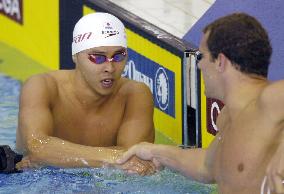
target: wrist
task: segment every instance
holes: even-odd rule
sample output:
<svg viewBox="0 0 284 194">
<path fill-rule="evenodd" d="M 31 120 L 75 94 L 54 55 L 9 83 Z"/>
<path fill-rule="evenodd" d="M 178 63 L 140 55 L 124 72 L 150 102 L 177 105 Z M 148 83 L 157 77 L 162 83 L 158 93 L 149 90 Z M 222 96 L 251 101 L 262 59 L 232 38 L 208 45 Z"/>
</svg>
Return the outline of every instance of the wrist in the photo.
<svg viewBox="0 0 284 194">
<path fill-rule="evenodd" d="M 153 144 L 152 149 L 151 147 L 150 152 L 151 158 L 155 159 L 154 158 L 158 159 L 157 158 L 161 153 L 163 149 L 164 145 L 158 144 Z"/>
</svg>

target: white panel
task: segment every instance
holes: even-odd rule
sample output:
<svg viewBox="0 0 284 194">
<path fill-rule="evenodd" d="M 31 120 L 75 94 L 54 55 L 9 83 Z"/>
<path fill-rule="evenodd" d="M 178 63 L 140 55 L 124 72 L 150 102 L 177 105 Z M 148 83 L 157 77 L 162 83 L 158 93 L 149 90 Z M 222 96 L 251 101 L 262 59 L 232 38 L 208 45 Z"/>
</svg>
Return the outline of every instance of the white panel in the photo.
<svg viewBox="0 0 284 194">
<path fill-rule="evenodd" d="M 196 84 L 196 62 L 194 54 L 193 56 L 192 54 L 190 59 L 191 61 L 190 65 L 191 65 L 190 71 L 191 83 L 190 81 L 191 93 L 191 102 L 190 106 L 195 109 L 196 109 L 197 106 L 196 105 L 197 101 L 196 100 L 197 93 L 195 92 L 197 91 Z"/>
<path fill-rule="evenodd" d="M 180 38 L 182 38 L 195 23 L 206 11 L 216 0 L 109 0 L 112 2 L 135 14 L 140 17 L 164 30 Z"/>
</svg>

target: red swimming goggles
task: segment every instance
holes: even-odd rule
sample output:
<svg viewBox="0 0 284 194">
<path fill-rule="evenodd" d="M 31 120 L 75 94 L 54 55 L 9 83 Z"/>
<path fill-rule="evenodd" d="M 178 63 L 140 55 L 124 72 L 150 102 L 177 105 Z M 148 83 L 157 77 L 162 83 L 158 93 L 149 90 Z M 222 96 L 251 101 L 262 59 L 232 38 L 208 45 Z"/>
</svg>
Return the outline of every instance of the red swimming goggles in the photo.
<svg viewBox="0 0 284 194">
<path fill-rule="evenodd" d="M 119 62 L 123 61 L 126 57 L 126 52 L 122 52 L 114 54 L 111 58 L 108 58 L 107 56 L 99 54 L 89 54 L 88 53 L 89 57 L 88 59 L 92 62 L 96 64 L 101 64 L 107 61 L 110 62 Z"/>
</svg>

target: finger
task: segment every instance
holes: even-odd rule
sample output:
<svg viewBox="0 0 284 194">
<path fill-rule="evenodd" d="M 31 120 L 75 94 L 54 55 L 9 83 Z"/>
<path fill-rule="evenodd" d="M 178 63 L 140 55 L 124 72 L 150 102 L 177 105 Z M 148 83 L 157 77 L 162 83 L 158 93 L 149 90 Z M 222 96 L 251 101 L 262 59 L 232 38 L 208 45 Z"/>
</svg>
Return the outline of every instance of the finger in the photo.
<svg viewBox="0 0 284 194">
<path fill-rule="evenodd" d="M 140 165 L 142 165 L 142 169 L 144 169 L 142 173 L 144 174 L 142 175 L 146 175 L 153 172 L 155 170 L 155 166 L 152 161 L 144 160 L 138 160 L 140 161 Z"/>
<path fill-rule="evenodd" d="M 154 169 L 151 167 L 150 167 L 145 171 L 144 172 L 143 176 L 150 175 L 154 174 L 155 173 L 155 169 Z"/>
<path fill-rule="evenodd" d="M 149 162 L 150 167 L 149 170 L 151 170 L 151 174 L 154 174 L 152 173 L 156 172 L 157 169 L 154 163 L 153 162 Z"/>
<path fill-rule="evenodd" d="M 149 161 L 147 161 L 141 160 L 136 158 L 132 169 L 136 171 L 139 175 L 143 176 L 149 173 L 150 172 L 148 172 L 151 167 L 149 164 Z"/>
<path fill-rule="evenodd" d="M 149 175 L 153 174 L 156 170 L 156 168 L 154 164 L 152 163 L 154 162 L 148 161 L 141 161 L 142 165 L 140 175 L 145 176 L 145 175 Z"/>
<path fill-rule="evenodd" d="M 136 161 L 135 169 L 138 173 L 139 175 L 143 175 L 146 169 L 146 168 L 143 161 L 139 160 Z"/>
<path fill-rule="evenodd" d="M 16 164 L 16 169 L 21 170 L 22 170 L 22 166 L 23 166 L 22 162 L 20 162 Z"/>
<path fill-rule="evenodd" d="M 142 176 L 149 175 L 151 172 L 151 168 L 148 167 L 150 166 L 143 166 L 141 169 L 140 173 L 138 173 Z"/>
<path fill-rule="evenodd" d="M 29 159 L 28 158 L 24 158 L 23 160 L 16 164 L 16 168 L 19 170 L 21 170 L 25 168 L 31 167 L 32 166 Z"/>
<path fill-rule="evenodd" d="M 157 169 L 154 163 L 152 162 L 148 162 L 149 167 L 148 168 L 147 175 L 151 175 L 155 173 L 157 170 Z"/>
<path fill-rule="evenodd" d="M 135 156 L 131 157 L 126 163 L 122 164 L 120 168 L 127 171 L 134 171 L 140 175 L 144 176 L 147 175 L 151 174 L 155 172 L 155 165 L 150 161 L 146 161 L 142 160 Z"/>
<path fill-rule="evenodd" d="M 123 170 L 131 174 L 141 174 L 142 170 L 141 169 L 141 165 L 136 163 L 138 162 L 136 161 L 137 162 L 130 161 L 126 162 L 126 163 L 122 165 L 122 170 Z"/>
<path fill-rule="evenodd" d="M 136 165 L 131 166 L 129 167 L 124 169 L 125 172 L 127 172 L 127 174 L 139 174 L 139 176 L 142 172 L 141 167 Z"/>
</svg>

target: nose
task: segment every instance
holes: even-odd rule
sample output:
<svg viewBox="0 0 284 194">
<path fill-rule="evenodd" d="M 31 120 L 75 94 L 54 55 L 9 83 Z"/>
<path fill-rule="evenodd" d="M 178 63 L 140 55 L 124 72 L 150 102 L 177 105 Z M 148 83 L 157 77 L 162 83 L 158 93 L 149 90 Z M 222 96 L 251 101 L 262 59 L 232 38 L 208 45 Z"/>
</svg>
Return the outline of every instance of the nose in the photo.
<svg viewBox="0 0 284 194">
<path fill-rule="evenodd" d="M 109 73 L 113 73 L 115 70 L 113 63 L 110 61 L 106 61 L 104 65 L 104 72 Z"/>
</svg>

